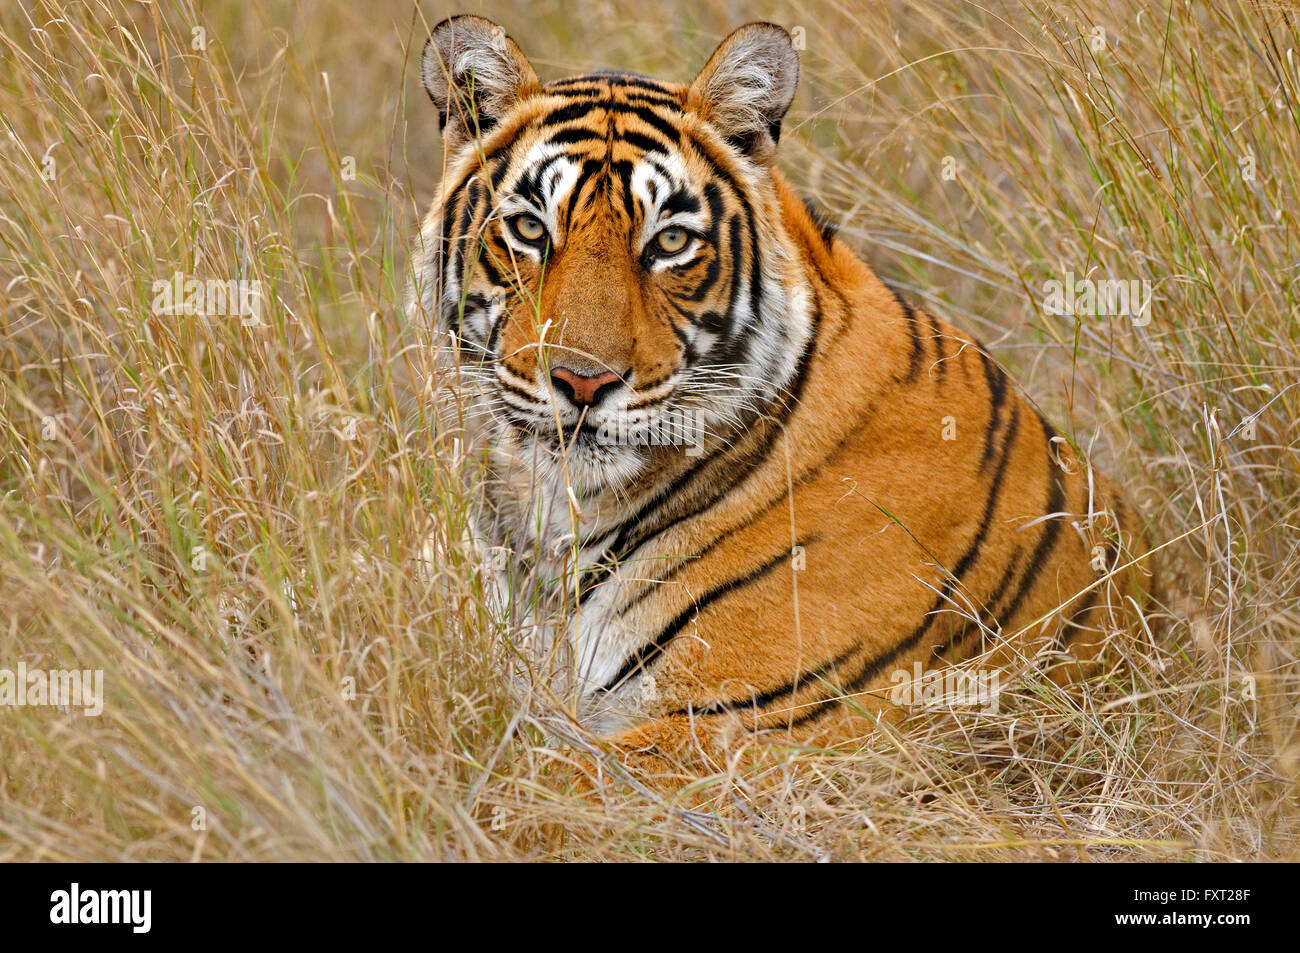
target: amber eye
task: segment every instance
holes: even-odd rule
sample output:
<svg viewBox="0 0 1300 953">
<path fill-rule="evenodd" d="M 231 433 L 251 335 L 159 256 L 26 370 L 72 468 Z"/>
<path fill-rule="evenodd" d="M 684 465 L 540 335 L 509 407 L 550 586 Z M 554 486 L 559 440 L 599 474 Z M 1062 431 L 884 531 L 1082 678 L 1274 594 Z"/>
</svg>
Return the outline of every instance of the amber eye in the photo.
<svg viewBox="0 0 1300 953">
<path fill-rule="evenodd" d="M 687 245 L 690 235 L 685 229 L 678 227 L 670 227 L 660 232 L 656 237 L 656 242 L 659 250 L 666 254 L 674 254 L 681 251 Z"/>
<path fill-rule="evenodd" d="M 520 214 L 508 220 L 512 229 L 519 238 L 526 242 L 537 243 L 546 235 L 545 225 L 537 217 L 527 214 Z"/>
</svg>

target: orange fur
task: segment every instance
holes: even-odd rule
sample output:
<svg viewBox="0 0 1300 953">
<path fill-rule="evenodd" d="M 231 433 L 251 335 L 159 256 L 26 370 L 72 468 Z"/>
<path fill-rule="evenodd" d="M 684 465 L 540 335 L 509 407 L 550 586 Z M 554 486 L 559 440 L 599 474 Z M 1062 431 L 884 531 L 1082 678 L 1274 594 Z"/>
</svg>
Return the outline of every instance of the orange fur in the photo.
<svg viewBox="0 0 1300 953">
<path fill-rule="evenodd" d="M 480 410 L 465 426 L 489 467 L 481 516 L 484 539 L 512 551 L 506 591 L 527 579 L 550 588 L 544 614 L 593 726 L 615 731 L 614 744 L 647 769 L 669 771 L 676 760 L 717 754 L 756 730 L 792 742 L 841 743 L 898 709 L 890 696 L 903 674 L 989 653 L 994 666 L 1022 657 L 1090 659 L 1104 634 L 1125 625 L 1124 596 L 1142 597 L 1144 582 L 1128 564 L 1136 531 L 1132 509 L 1041 417 L 974 338 L 897 297 L 844 242 L 825 233 L 771 162 L 798 66 L 783 30 L 759 23 L 732 34 L 690 87 L 607 73 L 542 86 L 515 47 L 473 18 L 456 18 L 434 30 L 431 94 L 449 120 L 449 143 L 463 141 L 425 230 L 417 265 L 420 301 L 454 337 L 456 393 Z M 547 381 L 556 366 L 570 375 L 617 374 L 614 402 L 708 410 L 711 393 L 734 403 L 693 445 L 609 450 L 581 426 L 610 416 L 608 407 L 573 407 Z M 648 235 L 671 187 L 693 228 L 690 260 L 663 262 Z M 751 378 L 772 377 L 741 400 L 719 383 L 687 400 L 692 375 L 706 375 L 713 359 L 736 392 Z M 460 62 L 507 79 L 483 96 L 456 95 Z M 759 72 L 731 81 L 751 61 L 776 75 L 766 86 Z M 530 247 L 519 235 L 543 225 L 547 242 Z M 636 178 L 658 162 L 656 189 Z M 529 185 L 532 169 L 556 170 Z"/>
</svg>

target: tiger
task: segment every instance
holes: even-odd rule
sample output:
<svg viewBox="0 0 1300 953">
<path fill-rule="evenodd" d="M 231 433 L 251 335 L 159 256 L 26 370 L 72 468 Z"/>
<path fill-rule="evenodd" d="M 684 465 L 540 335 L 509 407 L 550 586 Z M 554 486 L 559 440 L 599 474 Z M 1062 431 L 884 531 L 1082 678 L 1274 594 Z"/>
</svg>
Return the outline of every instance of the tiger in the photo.
<svg viewBox="0 0 1300 953">
<path fill-rule="evenodd" d="M 516 42 L 490 20 L 462 14 L 435 26 L 421 53 L 421 82 L 438 110 L 445 156 L 442 179 L 413 251 L 411 305 L 434 329 L 441 392 L 452 395 L 460 437 L 480 464 L 474 534 L 494 554 L 500 593 L 514 620 L 529 619 L 577 702 L 577 719 L 631 767 L 679 776 L 690 757 L 717 760 L 744 738 L 799 745 L 847 745 L 904 708 L 896 689 L 954 663 L 1086 665 L 1142 599 L 1146 580 L 1131 552 L 1141 531 L 1134 506 L 1029 402 L 977 338 L 913 304 L 883 281 L 775 166 L 783 121 L 796 93 L 801 63 L 789 32 L 769 22 L 748 23 L 724 39 L 689 86 L 613 69 L 542 82 Z"/>
</svg>

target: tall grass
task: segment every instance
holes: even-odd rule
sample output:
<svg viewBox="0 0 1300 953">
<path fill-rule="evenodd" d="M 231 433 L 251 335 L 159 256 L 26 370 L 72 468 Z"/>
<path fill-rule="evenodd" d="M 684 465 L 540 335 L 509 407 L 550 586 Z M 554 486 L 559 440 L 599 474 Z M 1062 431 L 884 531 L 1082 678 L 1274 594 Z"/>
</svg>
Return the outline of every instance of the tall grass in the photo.
<svg viewBox="0 0 1300 953">
<path fill-rule="evenodd" d="M 1300 36 L 1290 5 L 1178 2 L 754 4 L 743 15 L 800 28 L 804 79 L 782 141 L 782 165 L 890 281 L 985 339 L 1040 407 L 1138 498 L 1165 561 L 1163 625 L 1123 641 L 1112 669 L 1064 690 L 1029 672 L 1005 687 L 998 712 L 922 712 L 843 751 L 787 750 L 761 774 L 706 777 L 676 800 L 635 786 L 587 796 L 572 789 L 558 703 L 510 684 L 511 634 L 487 610 L 475 561 L 459 549 L 473 469 L 428 411 L 428 344 L 402 310 L 409 244 L 442 170 L 435 116 L 413 68 L 429 24 L 454 11 L 391 3 L 16 3 L 0 7 L 0 665 L 104 670 L 103 715 L 30 706 L 0 709 L 0 857 L 32 859 L 1254 859 L 1298 857 L 1300 580 L 1299 376 Z M 474 8 L 515 34 L 545 79 L 607 65 L 687 80 L 738 16 L 732 3 L 676 3 L 665 21 L 624 0 L 594 5 L 579 19 L 561 5 L 510 0 Z M 1065 274 L 1151 282 L 1151 320 L 1045 314 L 1042 284 Z M 188 277 L 261 282 L 261 318 L 154 313 L 155 281 Z M 421 557 L 432 532 L 439 558 Z"/>
</svg>

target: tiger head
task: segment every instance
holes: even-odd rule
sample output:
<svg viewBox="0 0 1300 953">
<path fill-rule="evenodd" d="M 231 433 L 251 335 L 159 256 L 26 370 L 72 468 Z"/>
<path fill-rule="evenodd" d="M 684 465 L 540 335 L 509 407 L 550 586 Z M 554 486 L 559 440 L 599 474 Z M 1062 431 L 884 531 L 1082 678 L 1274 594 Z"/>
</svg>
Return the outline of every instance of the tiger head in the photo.
<svg viewBox="0 0 1300 953">
<path fill-rule="evenodd" d="M 726 441 L 786 392 L 809 336 L 808 290 L 789 234 L 772 164 L 783 118 L 794 96 L 800 66 L 789 35 L 774 24 L 750 23 L 724 40 L 690 86 L 619 72 L 599 72 L 542 84 L 515 42 L 490 20 L 458 15 L 436 26 L 423 51 L 422 82 L 441 115 L 447 170 L 415 255 L 415 302 L 431 318 L 497 445 L 552 466 L 564 459 L 566 477 L 583 489 L 618 488 L 642 474 L 656 454 L 688 453 L 709 441 Z"/>
</svg>

